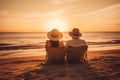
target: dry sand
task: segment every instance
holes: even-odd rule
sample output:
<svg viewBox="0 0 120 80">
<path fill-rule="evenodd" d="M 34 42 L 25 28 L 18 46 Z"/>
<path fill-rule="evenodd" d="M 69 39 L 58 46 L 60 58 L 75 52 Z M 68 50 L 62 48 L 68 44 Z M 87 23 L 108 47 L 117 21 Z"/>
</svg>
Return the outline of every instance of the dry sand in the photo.
<svg viewBox="0 0 120 80">
<path fill-rule="evenodd" d="M 48 64 L 50 65 L 45 64 L 45 56 L 41 56 L 25 57 L 13 58 L 1 59 L 0 62 L 0 80 L 120 80 L 120 50 L 111 50 L 107 51 L 89 51 L 88 54 L 88 62 L 84 63 L 74 64 Z"/>
</svg>

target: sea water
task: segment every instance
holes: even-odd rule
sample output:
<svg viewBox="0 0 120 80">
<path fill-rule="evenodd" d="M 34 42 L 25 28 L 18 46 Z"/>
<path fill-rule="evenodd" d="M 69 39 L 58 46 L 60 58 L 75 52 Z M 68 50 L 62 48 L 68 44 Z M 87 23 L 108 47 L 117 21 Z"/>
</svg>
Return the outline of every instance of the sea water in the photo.
<svg viewBox="0 0 120 80">
<path fill-rule="evenodd" d="M 47 39 L 48 41 L 47 34 L 46 32 L 34 32 L 36 33 L 30 32 L 1 32 L 0 35 L 0 58 L 16 57 L 31 56 L 45 55 L 46 54 L 45 47 L 45 43 Z M 120 32 L 84 32 L 86 33 L 82 33 L 82 35 L 81 39 L 83 39 L 87 42 L 89 49 L 88 47 L 88 51 L 96 51 L 109 50 L 113 50 L 120 49 Z M 63 39 L 65 45 L 66 41 L 71 39 L 71 37 L 67 34 L 69 33 L 65 32 L 64 31 L 63 36 L 62 41 Z"/>
</svg>

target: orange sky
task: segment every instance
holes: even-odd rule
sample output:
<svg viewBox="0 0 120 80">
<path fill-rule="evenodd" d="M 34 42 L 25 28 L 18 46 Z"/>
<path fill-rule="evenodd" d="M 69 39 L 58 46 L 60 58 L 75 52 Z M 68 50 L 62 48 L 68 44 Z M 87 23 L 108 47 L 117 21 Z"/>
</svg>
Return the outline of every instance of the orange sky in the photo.
<svg viewBox="0 0 120 80">
<path fill-rule="evenodd" d="M 73 27 L 77 27 L 82 31 L 90 31 L 94 32 L 99 31 L 120 31 L 120 0 L 0 0 L 0 32 L 41 32 L 48 31 L 53 28 L 57 28 L 58 29 L 61 31 L 68 31 L 72 29 Z"/>
</svg>

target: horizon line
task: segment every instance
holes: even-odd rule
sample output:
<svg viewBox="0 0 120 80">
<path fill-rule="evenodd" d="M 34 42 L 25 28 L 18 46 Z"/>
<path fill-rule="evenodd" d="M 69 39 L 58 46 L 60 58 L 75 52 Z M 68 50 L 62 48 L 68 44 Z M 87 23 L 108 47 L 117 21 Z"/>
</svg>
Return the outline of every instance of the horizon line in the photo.
<svg viewBox="0 0 120 80">
<path fill-rule="evenodd" d="M 98 33 L 96 32 L 101 33 L 107 32 L 106 33 L 108 32 L 109 34 L 111 32 L 112 33 L 113 32 L 120 33 L 120 31 L 80 31 L 84 33 L 90 33 L 88 32 L 94 33 Z M 48 31 L 42 31 L 38 32 L 0 32 L 1 33 L 39 33 L 50 32 Z M 61 31 L 64 33 L 65 33 L 70 31 Z"/>
</svg>

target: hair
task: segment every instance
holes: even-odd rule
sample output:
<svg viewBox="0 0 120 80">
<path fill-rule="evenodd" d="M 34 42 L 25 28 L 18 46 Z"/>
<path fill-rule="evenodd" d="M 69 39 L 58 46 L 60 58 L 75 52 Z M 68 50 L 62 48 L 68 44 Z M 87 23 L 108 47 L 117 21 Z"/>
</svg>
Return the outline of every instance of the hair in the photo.
<svg viewBox="0 0 120 80">
<path fill-rule="evenodd" d="M 52 47 L 59 47 L 59 41 L 54 41 L 50 40 L 51 46 Z"/>
<path fill-rule="evenodd" d="M 78 38 L 73 38 L 72 36 L 72 39 L 80 39 Z"/>
</svg>

